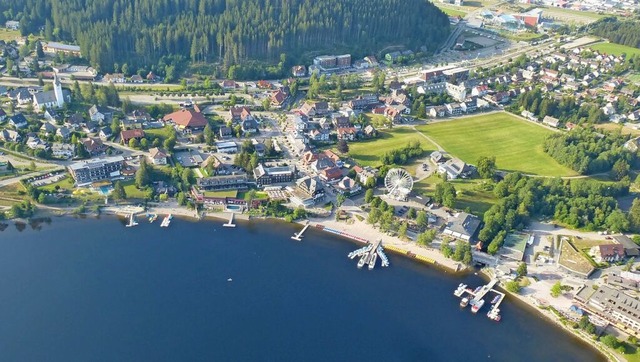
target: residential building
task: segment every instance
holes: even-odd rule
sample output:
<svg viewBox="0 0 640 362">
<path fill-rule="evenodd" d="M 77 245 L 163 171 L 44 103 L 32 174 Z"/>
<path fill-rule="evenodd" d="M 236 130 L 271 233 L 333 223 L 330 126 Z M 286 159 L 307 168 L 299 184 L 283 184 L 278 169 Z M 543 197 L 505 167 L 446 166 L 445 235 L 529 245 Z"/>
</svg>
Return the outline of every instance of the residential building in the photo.
<svg viewBox="0 0 640 362">
<path fill-rule="evenodd" d="M 606 244 L 604 245 L 599 245 L 595 246 L 590 249 L 590 254 L 594 259 L 597 263 L 608 262 L 617 262 L 625 258 L 625 254 L 624 247 L 620 244 Z"/>
<path fill-rule="evenodd" d="M 456 158 L 452 158 L 443 163 L 439 164 L 438 169 L 438 173 L 447 175 L 447 179 L 456 179 L 459 177 L 467 177 L 470 171 L 465 162 L 461 160 Z"/>
<path fill-rule="evenodd" d="M 362 167 L 358 166 L 354 166 L 354 168 L 353 168 L 355 172 L 359 182 L 363 184 L 366 184 L 367 180 L 372 177 L 377 179 L 378 174 L 378 170 L 369 166 Z"/>
<path fill-rule="evenodd" d="M 235 106 L 237 107 L 232 107 L 229 109 L 229 113 L 232 121 L 235 123 L 239 122 L 252 115 L 250 111 L 247 107 L 243 106 Z"/>
<path fill-rule="evenodd" d="M 98 137 L 103 141 L 107 141 L 112 135 L 112 131 L 110 127 L 102 127 L 98 133 Z"/>
<path fill-rule="evenodd" d="M 23 139 L 22 138 L 18 132 L 12 130 L 4 129 L 0 131 L 0 140 L 4 141 L 5 142 L 19 142 Z"/>
<path fill-rule="evenodd" d="M 297 65 L 293 67 L 292 68 L 292 75 L 295 77 L 304 77 L 306 74 L 306 67 L 303 65 Z"/>
<path fill-rule="evenodd" d="M 124 158 L 121 156 L 114 156 L 103 158 L 93 159 L 88 161 L 76 162 L 68 166 L 68 170 L 76 182 L 76 186 L 84 186 L 97 181 L 107 180 L 121 176 L 120 172 L 124 166 Z"/>
<path fill-rule="evenodd" d="M 259 188 L 260 187 L 276 183 L 287 183 L 291 182 L 295 179 L 296 171 L 295 166 L 286 166 L 268 167 L 261 163 L 253 170 L 254 177 Z"/>
<path fill-rule="evenodd" d="M 545 116 L 542 122 L 543 123 L 551 127 L 557 128 L 558 127 L 560 122 L 557 118 L 549 116 Z"/>
<path fill-rule="evenodd" d="M 145 132 L 141 129 L 132 129 L 130 130 L 125 130 L 121 131 L 121 143 L 127 145 L 129 144 L 130 140 L 134 139 L 138 141 L 141 141 L 145 136 Z"/>
<path fill-rule="evenodd" d="M 102 154 L 106 151 L 108 147 L 107 146 L 103 144 L 102 140 L 100 138 L 88 137 L 89 138 L 82 139 L 81 142 L 85 148 L 89 153 L 92 156 L 94 156 Z"/>
<path fill-rule="evenodd" d="M 174 112 L 163 117 L 163 120 L 166 122 L 174 123 L 178 128 L 184 132 L 190 133 L 191 132 L 204 129 L 204 128 L 208 123 L 206 119 L 197 106 L 194 106 L 194 108 L 184 109 Z"/>
<path fill-rule="evenodd" d="M 126 82 L 126 78 L 124 74 L 122 73 L 114 73 L 112 74 L 108 73 L 103 78 L 105 82 L 112 83 L 124 83 Z"/>
<path fill-rule="evenodd" d="M 168 163 L 167 160 L 169 156 L 168 152 L 161 148 L 155 147 L 150 149 L 149 150 L 149 158 L 152 164 L 157 165 L 165 165 Z"/>
<path fill-rule="evenodd" d="M 379 100 L 377 95 L 373 94 L 360 96 L 349 101 L 348 105 L 351 109 L 358 110 L 369 108 L 378 104 L 379 104 Z"/>
<path fill-rule="evenodd" d="M 52 156 L 55 158 L 67 159 L 72 158 L 75 154 L 75 145 L 63 143 L 53 143 L 52 148 L 51 146 Z"/>
<path fill-rule="evenodd" d="M 356 181 L 351 178 L 347 176 L 344 176 L 336 185 L 336 187 L 341 193 L 356 194 L 362 190 L 361 186 Z"/>
<path fill-rule="evenodd" d="M 219 136 L 221 139 L 225 139 L 230 138 L 233 136 L 233 130 L 229 127 L 224 126 L 219 129 Z"/>
<path fill-rule="evenodd" d="M 640 247 L 631 239 L 625 235 L 617 235 L 612 237 L 614 241 L 623 246 L 626 257 L 635 257 L 640 256 Z"/>
<path fill-rule="evenodd" d="M 342 172 L 339 167 L 329 167 L 331 168 L 326 168 L 320 171 L 319 173 L 319 177 L 323 180 L 327 182 L 329 182 L 337 180 L 342 178 L 343 177 Z"/>
<path fill-rule="evenodd" d="M 112 115 L 112 111 L 111 111 L 107 108 L 96 106 L 98 105 L 93 105 L 88 111 L 91 121 L 101 124 L 105 124 L 104 123 L 109 121 Z"/>
<path fill-rule="evenodd" d="M 241 126 L 242 132 L 246 134 L 250 134 L 257 133 L 258 131 L 258 122 L 252 117 L 248 117 L 242 121 Z"/>
<path fill-rule="evenodd" d="M 28 122 L 25 116 L 21 113 L 17 113 L 9 118 L 9 124 L 18 130 L 19 129 L 27 128 Z"/>
<path fill-rule="evenodd" d="M 356 139 L 357 134 L 357 130 L 353 127 L 346 127 L 344 128 L 338 128 L 337 131 L 337 137 L 339 140 L 343 140 L 352 141 Z"/>
</svg>

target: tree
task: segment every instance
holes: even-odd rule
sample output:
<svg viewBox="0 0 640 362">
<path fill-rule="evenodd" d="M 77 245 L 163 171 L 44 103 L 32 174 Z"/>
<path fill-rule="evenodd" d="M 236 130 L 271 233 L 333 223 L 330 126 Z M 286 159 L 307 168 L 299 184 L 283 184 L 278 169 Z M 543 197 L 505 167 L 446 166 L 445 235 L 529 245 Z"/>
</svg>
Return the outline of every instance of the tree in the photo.
<svg viewBox="0 0 640 362">
<path fill-rule="evenodd" d="M 349 149 L 349 147 L 347 141 L 343 139 L 342 139 L 338 141 L 337 146 L 337 150 L 343 154 L 344 154 L 348 153 Z"/>
<path fill-rule="evenodd" d="M 437 232 L 436 229 L 430 229 L 420 234 L 419 233 L 416 239 L 416 242 L 421 245 L 429 245 L 435 238 Z"/>
<path fill-rule="evenodd" d="M 402 239 L 403 239 L 406 237 L 408 226 L 406 222 L 402 222 L 400 225 L 400 227 L 398 229 L 398 237 Z"/>
<path fill-rule="evenodd" d="M 34 161 L 31 161 L 29 164 L 29 170 L 34 171 L 37 169 L 36 165 Z"/>
<path fill-rule="evenodd" d="M 447 240 L 443 240 L 440 247 L 440 250 L 445 257 L 447 258 L 451 257 L 451 256 L 453 252 Z"/>
<path fill-rule="evenodd" d="M 640 231 L 640 198 L 635 198 L 632 203 L 631 208 L 630 207 L 628 218 L 629 218 L 630 226 L 633 230 L 637 232 Z"/>
<path fill-rule="evenodd" d="M 428 216 L 426 212 L 421 210 L 422 211 L 418 211 L 416 217 L 416 223 L 420 228 L 425 229 L 428 225 Z"/>
<path fill-rule="evenodd" d="M 527 275 L 527 267 L 526 263 L 522 262 L 518 265 L 516 272 L 519 277 L 522 277 Z"/>
<path fill-rule="evenodd" d="M 135 138 L 131 138 L 128 143 L 128 145 L 129 147 L 134 149 L 139 147 L 139 141 Z"/>
<path fill-rule="evenodd" d="M 610 334 L 606 334 L 605 336 L 600 337 L 600 341 L 606 346 L 610 348 L 615 349 L 619 347 L 620 343 L 618 339 L 614 336 Z"/>
<path fill-rule="evenodd" d="M 372 189 L 367 189 L 364 196 L 364 202 L 369 204 L 374 197 L 374 190 Z"/>
<path fill-rule="evenodd" d="M 147 150 L 148 148 L 148 140 L 146 138 L 142 138 L 140 142 L 140 146 L 143 150 Z"/>
<path fill-rule="evenodd" d="M 127 196 L 124 188 L 121 182 L 117 181 L 114 186 L 114 188 L 112 192 L 112 195 L 115 200 L 123 200 L 127 198 Z"/>
<path fill-rule="evenodd" d="M 492 178 L 494 174 L 496 169 L 496 165 L 495 156 L 490 157 L 482 156 L 477 161 L 477 171 L 481 178 Z"/>
<path fill-rule="evenodd" d="M 346 199 L 346 198 L 343 193 L 342 195 L 341 193 L 337 195 L 336 200 L 336 205 L 339 207 L 343 204 Z"/>
<path fill-rule="evenodd" d="M 407 218 L 411 219 L 415 219 L 417 217 L 417 213 L 415 208 L 411 207 L 408 211 L 407 214 Z"/>
<path fill-rule="evenodd" d="M 367 223 L 371 224 L 372 225 L 376 224 L 380 219 L 382 215 L 382 213 L 379 209 L 375 208 L 373 208 L 369 213 L 367 219 Z"/>
<path fill-rule="evenodd" d="M 560 296 L 562 293 L 562 286 L 560 281 L 557 281 L 552 287 L 550 292 L 552 297 L 556 298 Z"/>
<path fill-rule="evenodd" d="M 629 229 L 630 224 L 625 214 L 621 210 L 617 209 L 609 214 L 605 220 L 605 224 L 607 228 L 615 232 L 623 232 Z"/>
<path fill-rule="evenodd" d="M 136 172 L 135 177 L 135 183 L 138 189 L 142 189 L 147 186 L 150 182 L 150 172 L 149 167 L 144 159 L 140 162 L 140 166 Z"/>
<path fill-rule="evenodd" d="M 269 111 L 271 106 L 271 102 L 269 98 L 264 98 L 262 102 L 262 106 L 264 110 L 265 111 Z"/>
<path fill-rule="evenodd" d="M 206 145 L 212 146 L 215 142 L 215 135 L 210 125 L 208 124 L 207 124 L 204 129 L 203 133 Z"/>
<path fill-rule="evenodd" d="M 377 184 L 377 180 L 375 177 L 371 176 L 367 178 L 364 186 L 369 189 L 373 189 L 376 185 Z"/>
<path fill-rule="evenodd" d="M 118 134 L 118 132 L 120 129 L 120 122 L 118 118 L 114 117 L 113 118 L 110 127 L 112 134 L 114 135 Z"/>
<path fill-rule="evenodd" d="M 613 166 L 611 172 L 612 177 L 617 181 L 621 180 L 629 174 L 630 167 L 628 163 L 623 159 L 621 158 L 616 161 Z"/>
<path fill-rule="evenodd" d="M 520 284 L 516 281 L 510 281 L 505 284 L 505 287 L 509 292 L 514 293 L 519 293 L 521 288 Z"/>
</svg>

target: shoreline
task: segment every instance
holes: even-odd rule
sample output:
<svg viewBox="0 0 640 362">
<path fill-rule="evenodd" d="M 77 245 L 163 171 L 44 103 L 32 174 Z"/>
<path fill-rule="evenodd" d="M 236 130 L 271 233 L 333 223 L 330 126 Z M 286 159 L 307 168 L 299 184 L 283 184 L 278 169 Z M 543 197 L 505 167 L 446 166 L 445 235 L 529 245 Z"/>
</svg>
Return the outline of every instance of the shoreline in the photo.
<svg viewBox="0 0 640 362">
<path fill-rule="evenodd" d="M 462 275 L 469 271 L 468 267 L 459 268 L 460 263 L 446 258 L 436 250 L 430 249 L 386 235 L 382 235 L 379 231 L 372 226 L 356 219 L 352 224 L 316 218 L 309 218 L 304 220 L 295 221 L 291 223 L 302 226 L 307 224 L 317 230 L 332 234 L 346 241 L 356 244 L 363 244 L 376 239 L 383 238 L 383 247 L 394 254 L 411 260 L 420 264 L 431 266 L 447 273 Z M 611 351 L 605 351 L 591 339 L 563 324 L 554 313 L 546 309 L 540 308 L 530 297 L 506 291 L 501 284 L 498 284 L 501 289 L 523 307 L 541 316 L 556 327 L 560 328 L 573 337 L 591 346 L 596 350 L 608 361 L 624 361 Z M 197 221 L 205 219 L 227 221 L 229 216 L 230 212 L 204 212 L 200 217 L 196 216 L 195 211 L 183 207 L 151 206 L 146 212 L 159 215 L 164 214 L 171 214 L 178 217 Z M 81 214 L 72 213 L 73 209 L 67 209 L 51 207 L 38 210 L 31 219 L 43 218 L 55 216 L 76 216 L 81 217 L 106 215 L 123 216 L 125 206 L 109 206 L 102 208 L 99 214 L 89 212 Z M 285 221 L 281 219 L 269 217 L 255 217 L 242 213 L 234 213 L 234 220 L 250 221 L 254 219 L 264 221 L 270 220 Z M 484 270 L 479 270 L 478 275 L 483 279 L 491 279 L 490 275 Z M 28 223 L 30 219 L 13 219 L 14 221 Z M 350 232 L 363 233 L 364 237 L 354 235 Z M 146 211 L 135 212 L 135 215 L 140 215 Z"/>
</svg>

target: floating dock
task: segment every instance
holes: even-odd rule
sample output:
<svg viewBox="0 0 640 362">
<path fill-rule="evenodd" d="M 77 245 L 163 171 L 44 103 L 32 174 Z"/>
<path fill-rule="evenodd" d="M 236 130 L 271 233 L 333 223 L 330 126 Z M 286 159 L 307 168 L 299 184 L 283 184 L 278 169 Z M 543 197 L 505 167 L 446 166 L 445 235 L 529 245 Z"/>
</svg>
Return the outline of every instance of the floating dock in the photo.
<svg viewBox="0 0 640 362">
<path fill-rule="evenodd" d="M 236 227 L 236 224 L 233 223 L 234 219 L 234 214 L 235 213 L 231 212 L 229 220 L 227 223 L 223 224 L 223 227 Z"/>
<path fill-rule="evenodd" d="M 309 227 L 309 223 L 307 223 L 302 230 L 298 233 L 294 233 L 294 234 L 291 238 L 291 239 L 299 241 L 301 241 L 303 234 L 307 229 Z"/>
<path fill-rule="evenodd" d="M 173 217 L 172 214 L 168 214 L 163 220 L 160 226 L 163 227 L 169 227 L 171 221 Z"/>
<path fill-rule="evenodd" d="M 357 265 L 360 269 L 366 264 L 369 270 L 373 269 L 378 258 L 381 260 L 381 265 L 384 267 L 389 267 L 389 262 L 388 258 L 383 250 L 382 244 L 382 240 L 378 240 L 368 244 L 363 247 L 352 252 L 347 255 L 351 259 L 355 259 L 356 257 L 360 257 Z"/>
<path fill-rule="evenodd" d="M 485 303 L 483 298 L 490 292 L 495 293 L 497 300 L 495 304 L 491 302 L 492 306 L 487 315 L 487 317 L 498 322 L 501 319 L 499 306 L 504 299 L 505 294 L 492 288 L 497 284 L 498 279 L 492 279 L 489 283 L 473 290 L 466 285 L 461 283 L 454 292 L 454 296 L 468 300 L 468 304 L 476 307 L 474 313 L 478 311 Z M 464 295 L 468 293 L 468 297 Z"/>
</svg>

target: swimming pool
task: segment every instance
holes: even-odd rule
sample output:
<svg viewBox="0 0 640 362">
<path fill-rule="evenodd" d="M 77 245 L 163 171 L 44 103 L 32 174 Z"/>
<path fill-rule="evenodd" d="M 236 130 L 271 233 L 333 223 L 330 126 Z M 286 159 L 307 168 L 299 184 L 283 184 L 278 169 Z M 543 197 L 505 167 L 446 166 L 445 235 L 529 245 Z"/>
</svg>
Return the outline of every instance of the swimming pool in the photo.
<svg viewBox="0 0 640 362">
<path fill-rule="evenodd" d="M 112 189 L 112 187 L 110 186 L 103 186 L 99 187 L 99 192 L 103 195 L 108 195 Z"/>
<path fill-rule="evenodd" d="M 236 211 L 240 211 L 242 208 L 242 206 L 238 205 L 226 205 L 226 209 L 229 210 Z"/>
</svg>

